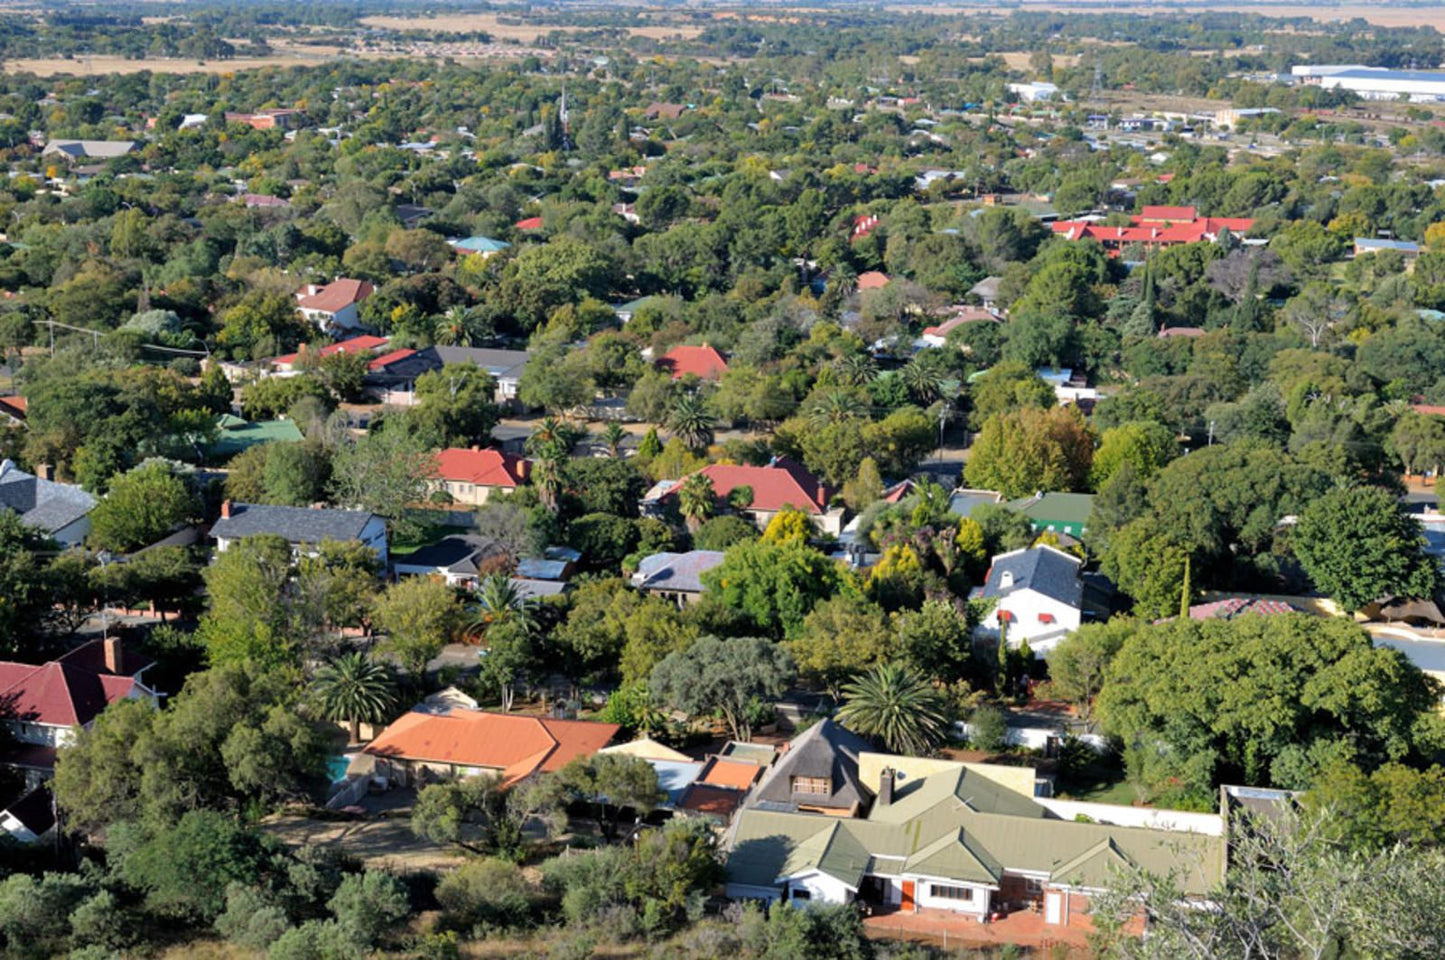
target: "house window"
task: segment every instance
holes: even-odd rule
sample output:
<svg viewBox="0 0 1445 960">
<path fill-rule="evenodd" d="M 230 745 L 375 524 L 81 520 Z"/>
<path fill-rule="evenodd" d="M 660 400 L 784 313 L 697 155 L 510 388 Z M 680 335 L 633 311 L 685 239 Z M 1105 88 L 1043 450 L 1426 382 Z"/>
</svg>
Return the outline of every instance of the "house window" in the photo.
<svg viewBox="0 0 1445 960">
<path fill-rule="evenodd" d="M 791 892 L 791 898 L 795 900 L 802 900 L 806 901 L 811 899 L 811 891 L 806 888 L 793 888 Z"/>
<path fill-rule="evenodd" d="M 974 889 L 967 887 L 939 884 L 930 884 L 929 890 L 931 897 L 960 902 L 971 902 L 974 898 Z"/>
<path fill-rule="evenodd" d="M 1042 624 L 1051 624 L 1055 623 L 1055 618 L 1053 614 L 1049 613 L 1038 613 L 1038 622 Z"/>
<path fill-rule="evenodd" d="M 1041 896 L 1044 891 L 1044 881 L 1039 878 L 1029 877 L 1025 879 L 1025 891 L 1030 896 Z"/>
<path fill-rule="evenodd" d="M 792 792 L 796 794 L 827 795 L 831 793 L 831 778 L 811 777 L 793 777 L 792 782 Z"/>
</svg>

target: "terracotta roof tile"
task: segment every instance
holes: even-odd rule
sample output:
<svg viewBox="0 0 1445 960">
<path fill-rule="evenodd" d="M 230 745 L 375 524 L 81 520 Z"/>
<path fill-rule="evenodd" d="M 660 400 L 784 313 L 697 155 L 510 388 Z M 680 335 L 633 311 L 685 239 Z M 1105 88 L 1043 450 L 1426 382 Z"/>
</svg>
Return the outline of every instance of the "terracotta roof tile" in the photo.
<svg viewBox="0 0 1445 960">
<path fill-rule="evenodd" d="M 438 476 L 444 480 L 470 483 L 483 486 L 513 488 L 525 480 L 530 472 L 530 462 L 522 457 L 491 449 L 465 448 L 449 448 L 439 452 L 436 457 Z"/>
<path fill-rule="evenodd" d="M 620 728 L 614 724 L 552 719 L 458 709 L 442 715 L 415 711 L 404 714 L 363 750 L 371 756 L 428 761 L 500 770 L 511 783 L 538 771 L 556 771 L 576 757 L 591 755 L 610 741 Z"/>
<path fill-rule="evenodd" d="M 677 346 L 659 359 L 658 366 L 670 372 L 673 379 L 679 379 L 690 374 L 705 380 L 717 380 L 729 369 L 724 357 L 714 348 L 705 344 L 701 346 Z"/>
<path fill-rule="evenodd" d="M 363 301 L 373 293 L 374 287 L 370 282 L 348 278 L 338 278 L 315 292 L 298 298 L 298 306 L 305 309 L 334 313 L 346 307 Z"/>
<path fill-rule="evenodd" d="M 724 499 L 737 487 L 746 486 L 752 488 L 753 498 L 749 509 L 767 512 L 779 511 L 786 506 L 791 506 L 806 513 L 817 514 L 824 510 L 831 495 L 830 491 L 801 465 L 785 457 L 777 457 L 767 466 L 712 464 L 698 471 L 712 480 L 715 494 Z M 676 487 L 668 494 L 675 495 Z"/>
<path fill-rule="evenodd" d="M 715 786 L 744 791 L 754 783 L 763 769 L 756 764 L 714 757 L 709 759 L 699 776 L 697 782 Z"/>
</svg>

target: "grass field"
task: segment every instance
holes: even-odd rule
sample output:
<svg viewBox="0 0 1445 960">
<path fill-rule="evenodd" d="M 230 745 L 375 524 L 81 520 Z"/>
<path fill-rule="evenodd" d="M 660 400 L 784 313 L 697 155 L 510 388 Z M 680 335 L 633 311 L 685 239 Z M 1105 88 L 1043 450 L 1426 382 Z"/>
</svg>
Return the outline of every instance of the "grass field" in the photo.
<svg viewBox="0 0 1445 960">
<path fill-rule="evenodd" d="M 402 31 L 412 30 L 461 33 L 483 31 L 500 40 L 514 40 L 528 45 L 553 32 L 578 32 L 589 28 L 533 23 L 503 23 L 499 14 L 474 14 L 444 14 L 422 17 L 372 16 L 361 19 L 363 24 L 372 27 Z M 628 28 L 629 35 L 660 39 L 678 36 L 690 38 L 701 34 L 701 27 L 682 24 L 660 24 Z"/>
</svg>

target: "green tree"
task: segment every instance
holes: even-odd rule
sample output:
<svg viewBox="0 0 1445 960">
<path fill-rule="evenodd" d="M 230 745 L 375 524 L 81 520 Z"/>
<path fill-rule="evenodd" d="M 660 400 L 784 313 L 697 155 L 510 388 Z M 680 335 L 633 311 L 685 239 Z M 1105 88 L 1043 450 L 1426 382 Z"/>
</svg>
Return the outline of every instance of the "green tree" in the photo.
<svg viewBox="0 0 1445 960">
<path fill-rule="evenodd" d="M 968 674 L 972 659 L 971 653 L 972 641 L 969 619 L 948 602 L 940 600 L 925 600 L 918 610 L 901 612 L 894 617 L 897 633 L 897 652 L 900 660 L 918 672 L 937 682 L 951 684 L 964 679 Z"/>
<path fill-rule="evenodd" d="M 349 724 L 349 744 L 360 742 L 360 726 L 362 722 L 377 723 L 385 720 L 395 701 L 395 685 L 389 670 L 383 665 L 374 662 L 362 651 L 353 651 L 320 668 L 311 684 L 311 695 L 321 715 L 330 720 L 345 721 Z"/>
<path fill-rule="evenodd" d="M 298 632 L 294 621 L 295 609 L 287 600 L 291 590 L 292 557 L 289 544 L 279 535 L 261 535 L 243 538 L 217 554 L 214 562 L 202 572 L 210 603 L 202 620 L 199 633 L 207 648 L 210 661 L 215 664 L 250 662 L 271 665 L 294 664 L 297 654 Z"/>
<path fill-rule="evenodd" d="M 721 639 L 714 637 L 702 637 L 684 651 L 671 654 L 655 667 L 650 682 L 652 693 L 658 700 L 694 717 L 716 714 L 723 718 L 733 739 L 747 742 L 751 735 L 750 712 L 755 701 L 779 698 L 793 676 L 794 668 L 786 650 L 767 640 L 756 638 Z"/>
<path fill-rule="evenodd" d="M 417 378 L 415 386 L 417 405 L 408 413 L 407 424 L 413 430 L 422 434 L 430 447 L 465 447 L 483 445 L 490 441 L 491 432 L 500 418 L 500 411 L 495 402 L 497 388 L 495 378 L 487 371 L 470 362 L 446 365 L 437 370 L 427 371 Z"/>
<path fill-rule="evenodd" d="M 1132 522 L 1111 534 L 1101 560 L 1101 569 L 1114 583 L 1116 587 L 1134 601 L 1133 611 L 1138 617 L 1148 620 L 1173 615 L 1179 611 L 1181 596 L 1186 587 L 1186 566 L 1191 558 L 1187 548 L 1170 532 L 1153 519 L 1147 517 Z"/>
<path fill-rule="evenodd" d="M 621 815 L 624 809 L 630 809 L 640 818 L 664 800 L 666 796 L 659 786 L 657 772 L 645 759 L 619 754 L 596 754 L 590 757 L 578 757 L 567 764 L 558 774 L 564 785 L 593 807 L 598 825 L 606 839 L 613 840 L 618 836 Z"/>
<path fill-rule="evenodd" d="M 839 595 L 821 602 L 805 617 L 801 634 L 787 644 L 802 678 L 825 689 L 836 699 L 843 683 L 889 656 L 894 648 L 894 638 L 884 611 L 873 602 L 851 595 Z"/>
<path fill-rule="evenodd" d="M 134 826 L 112 832 L 107 847 L 114 872 L 126 885 L 143 893 L 147 911 L 171 920 L 211 922 L 225 909 L 225 891 L 229 883 L 254 884 L 260 879 L 275 851 L 274 842 L 216 811 L 194 810 L 185 814 L 175 825 L 151 831 Z"/>
<path fill-rule="evenodd" d="M 693 451 L 705 450 L 712 442 L 714 434 L 715 420 L 700 397 L 694 394 L 683 394 L 674 400 L 666 416 L 665 424 L 670 433 Z"/>
<path fill-rule="evenodd" d="M 1115 619 L 1103 624 L 1085 624 L 1060 641 L 1047 657 L 1050 689 L 1054 695 L 1073 705 L 1081 719 L 1087 722 L 1092 721 L 1094 701 L 1103 687 L 1109 666 L 1123 644 L 1137 627 L 1131 620 Z"/>
<path fill-rule="evenodd" d="M 1090 475 L 1090 487 L 1096 491 L 1101 490 L 1126 462 L 1132 465 L 1138 477 L 1145 482 L 1179 453 L 1179 444 L 1173 433 L 1166 427 L 1154 421 L 1134 421 L 1104 431 L 1093 457 Z"/>
<path fill-rule="evenodd" d="M 723 563 L 704 573 L 702 579 L 705 589 L 721 604 L 740 613 L 753 628 L 775 637 L 795 637 L 801 631 L 804 619 L 817 603 L 838 591 L 843 578 L 837 566 L 824 555 L 806 546 L 745 541 L 728 548 Z"/>
<path fill-rule="evenodd" d="M 373 602 L 372 617 L 379 632 L 386 635 L 377 649 L 397 658 L 413 680 L 419 683 L 423 678 L 427 664 L 439 654 L 458 626 L 460 613 L 452 589 L 439 577 L 406 577 L 388 586 Z"/>
<path fill-rule="evenodd" d="M 1350 612 L 1383 597 L 1432 597 L 1440 582 L 1437 563 L 1423 552 L 1424 542 L 1419 522 L 1402 512 L 1395 497 L 1379 488 L 1334 489 L 1306 506 L 1291 537 L 1292 549 L 1317 587 L 1338 602 Z"/>
<path fill-rule="evenodd" d="M 91 528 L 89 539 L 97 549 L 123 553 L 151 544 L 170 533 L 178 526 L 199 517 L 199 504 L 183 479 L 177 477 L 171 465 L 163 461 L 152 461 L 113 479 L 107 494 L 90 514 Z"/>
<path fill-rule="evenodd" d="M 1078 491 L 1086 486 L 1094 454 L 1093 433 L 1075 407 L 1053 407 L 1046 410 L 1028 408 L 990 418 L 971 447 L 964 474 L 969 486 L 999 491 L 1006 497 L 1022 497 L 1038 491 Z"/>
<path fill-rule="evenodd" d="M 336 452 L 333 463 L 332 494 L 337 503 L 346 507 L 366 509 L 386 519 L 392 537 L 412 535 L 417 524 L 408 516 L 407 507 L 423 502 L 436 472 L 436 462 L 432 451 L 422 444 L 420 437 L 396 425 L 384 425 L 378 430 L 373 430 L 358 441 L 344 445 Z"/>
<path fill-rule="evenodd" d="M 689 532 L 696 534 L 701 525 L 710 517 L 716 508 L 717 496 L 712 479 L 704 473 L 695 473 L 684 478 L 677 488 L 678 508 L 687 525 Z"/>
<path fill-rule="evenodd" d="M 862 676 L 842 688 L 844 702 L 838 713 L 838 720 L 858 733 L 881 743 L 889 752 L 907 755 L 927 755 L 945 739 L 947 723 L 942 697 L 924 676 L 901 662 L 879 663 Z"/>
</svg>

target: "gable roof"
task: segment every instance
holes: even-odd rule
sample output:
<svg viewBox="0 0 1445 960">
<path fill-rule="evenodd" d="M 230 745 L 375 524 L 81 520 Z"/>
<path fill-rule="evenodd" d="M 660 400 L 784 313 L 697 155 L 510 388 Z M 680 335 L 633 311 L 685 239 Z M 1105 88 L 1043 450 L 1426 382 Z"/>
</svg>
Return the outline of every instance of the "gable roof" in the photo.
<svg viewBox="0 0 1445 960">
<path fill-rule="evenodd" d="M 138 684 L 134 677 L 113 675 L 89 669 L 80 662 L 67 662 L 63 659 L 39 665 L 34 665 L 5 661 L 0 663 L 0 701 L 6 719 L 65 727 L 89 724 L 108 704 L 128 697 Z"/>
<path fill-rule="evenodd" d="M 614 724 L 532 717 L 455 708 L 444 714 L 409 711 L 385 729 L 363 752 L 376 757 L 435 762 L 499 770 L 508 782 L 515 782 L 537 772 L 551 772 L 562 768 L 574 758 L 592 755 L 607 744 L 621 728 Z"/>
<path fill-rule="evenodd" d="M 606 747 L 598 751 L 599 753 L 627 755 L 649 760 L 683 763 L 696 763 L 700 772 L 702 764 L 686 754 L 669 747 L 645 735 L 631 741 Z"/>
<path fill-rule="evenodd" d="M 720 352 L 708 344 L 697 346 L 680 345 L 675 347 L 657 361 L 657 366 L 669 372 L 672 378 L 676 380 L 688 375 L 692 375 L 705 380 L 718 380 L 728 369 L 727 362 Z"/>
<path fill-rule="evenodd" d="M 747 486 L 752 489 L 753 498 L 748 510 L 776 512 L 788 505 L 809 514 L 823 513 L 832 492 L 800 464 L 786 457 L 775 457 L 767 466 L 712 464 L 697 472 L 712 479 L 715 495 L 724 500 L 736 487 Z M 675 496 L 679 483 L 661 496 Z"/>
<path fill-rule="evenodd" d="M 86 516 L 97 504 L 96 498 L 77 486 L 41 479 L 18 468 L 11 460 L 0 460 L 0 508 L 14 511 L 27 526 L 39 529 L 48 534 L 56 533 Z"/>
<path fill-rule="evenodd" d="M 376 515 L 366 511 L 234 503 L 230 507 L 230 515 L 218 519 L 211 529 L 211 537 L 218 539 L 235 539 L 262 534 L 278 534 L 291 543 L 319 543 L 325 540 L 346 541 L 360 539 L 363 532 Z"/>
<path fill-rule="evenodd" d="M 447 240 L 448 244 L 456 251 L 465 254 L 493 254 L 510 248 L 510 243 L 483 236 L 475 236 L 466 238 Z"/>
<path fill-rule="evenodd" d="M 459 575 L 476 575 L 480 573 L 480 564 L 493 557 L 504 556 L 507 551 L 494 540 L 477 535 L 459 533 L 447 536 L 435 543 L 420 548 L 408 555 L 396 557 L 394 561 L 397 566 L 431 568 Z"/>
<path fill-rule="evenodd" d="M 1049 546 L 1038 546 L 1005 554 L 994 557 L 982 590 L 982 596 L 1004 598 L 1023 591 L 1033 591 L 1073 607 L 1080 607 L 1083 599 L 1083 584 L 1080 576 L 1081 560 Z"/>
<path fill-rule="evenodd" d="M 335 313 L 349 306 L 362 302 L 374 292 L 374 285 L 368 281 L 346 278 L 339 278 L 312 293 L 298 298 L 298 306 L 302 309 L 330 313 Z"/>
<path fill-rule="evenodd" d="M 860 782 L 858 775 L 858 755 L 871 749 L 865 740 L 831 719 L 824 718 L 792 740 L 785 751 L 762 778 L 749 800 L 749 805 L 772 810 L 796 810 L 799 802 L 812 806 L 843 808 L 866 805 L 873 793 Z M 796 794 L 793 789 L 794 777 L 823 778 L 831 782 L 831 793 L 827 796 Z"/>
<path fill-rule="evenodd" d="M 470 483 L 481 486 L 515 488 L 529 476 L 531 463 L 525 458 L 495 450 L 473 447 L 469 448 L 449 448 L 440 451 L 435 458 L 438 478 L 449 481 Z"/>
<path fill-rule="evenodd" d="M 937 773 L 916 784 L 909 799 L 873 809 L 867 820 L 750 808 L 739 813 L 731 839 L 727 868 L 732 883 L 772 887 L 784 878 L 819 870 L 856 889 L 863 876 L 912 873 L 986 885 L 996 885 L 1005 871 L 1042 874 L 1057 884 L 1093 889 L 1106 886 L 1114 869 L 1136 867 L 1160 874 L 1175 871 L 1186 894 L 1207 895 L 1223 876 L 1225 840 L 1222 836 L 1058 819 L 1028 798 L 996 785 L 991 799 L 979 800 L 992 781 L 963 769 Z"/>
<path fill-rule="evenodd" d="M 338 353 L 356 354 L 361 353 L 373 353 L 389 343 L 389 338 L 370 335 L 361 335 L 312 350 L 303 344 L 297 352 L 276 357 L 271 362 L 277 366 L 290 366 L 311 352 L 319 359 Z"/>
<path fill-rule="evenodd" d="M 1007 503 L 1009 509 L 1022 513 L 1036 523 L 1059 522 L 1083 525 L 1087 523 L 1093 508 L 1094 496 L 1090 494 L 1051 492 L 1042 492 Z M 1060 382 L 1067 382 L 1067 376 Z"/>
<path fill-rule="evenodd" d="M 28 412 L 28 403 L 25 397 L 17 395 L 0 396 L 0 413 L 21 422 L 25 422 Z"/>
<path fill-rule="evenodd" d="M 857 290 L 862 291 L 880 289 L 891 283 L 891 277 L 879 271 L 871 270 L 858 275 L 855 284 Z"/>
</svg>

